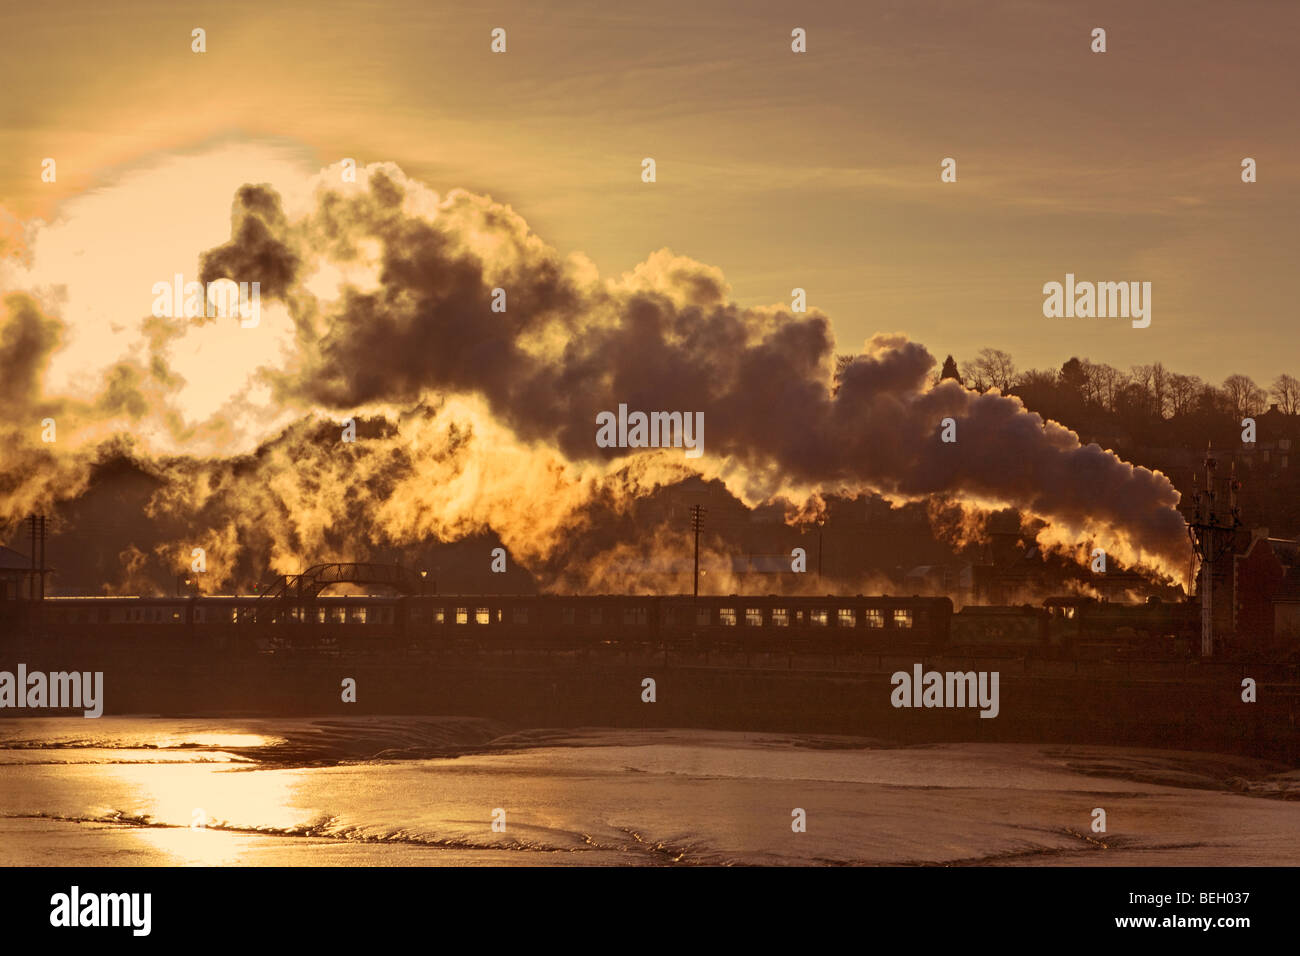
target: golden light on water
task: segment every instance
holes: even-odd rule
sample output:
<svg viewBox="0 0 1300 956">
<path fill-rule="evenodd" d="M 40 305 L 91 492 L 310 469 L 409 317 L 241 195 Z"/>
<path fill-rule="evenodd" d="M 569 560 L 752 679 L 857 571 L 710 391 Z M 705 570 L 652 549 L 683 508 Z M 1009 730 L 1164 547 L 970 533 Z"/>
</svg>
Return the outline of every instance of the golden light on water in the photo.
<svg viewBox="0 0 1300 956">
<path fill-rule="evenodd" d="M 281 837 L 306 828 L 319 820 L 319 811 L 298 807 L 294 795 L 304 776 L 300 770 L 235 770 L 227 766 L 196 764 L 178 765 L 118 764 L 102 768 L 108 777 L 103 786 L 120 789 L 129 809 L 122 808 L 135 819 L 147 818 L 147 825 L 129 824 L 130 838 L 165 856 L 167 864 L 215 866 L 244 862 L 248 852 L 271 836 Z"/>
</svg>

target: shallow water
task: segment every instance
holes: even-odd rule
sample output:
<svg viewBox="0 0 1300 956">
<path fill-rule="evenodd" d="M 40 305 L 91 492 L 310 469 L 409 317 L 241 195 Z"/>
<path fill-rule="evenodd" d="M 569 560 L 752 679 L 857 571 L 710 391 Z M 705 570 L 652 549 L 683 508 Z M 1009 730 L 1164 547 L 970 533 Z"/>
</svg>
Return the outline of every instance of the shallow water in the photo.
<svg viewBox="0 0 1300 956">
<path fill-rule="evenodd" d="M 105 718 L 29 718 L 0 722 L 0 865 L 587 865 L 740 864 L 1295 865 L 1300 862 L 1300 773 L 1242 757 L 1122 748 L 1005 744 L 951 744 L 903 747 L 860 738 L 673 730 L 523 730 L 473 718 L 237 719 Z M 806 811 L 807 832 L 792 832 L 792 810 Z M 1106 832 L 1092 831 L 1094 808 L 1106 811 Z M 496 809 L 505 810 L 505 832 L 491 828 Z"/>
</svg>

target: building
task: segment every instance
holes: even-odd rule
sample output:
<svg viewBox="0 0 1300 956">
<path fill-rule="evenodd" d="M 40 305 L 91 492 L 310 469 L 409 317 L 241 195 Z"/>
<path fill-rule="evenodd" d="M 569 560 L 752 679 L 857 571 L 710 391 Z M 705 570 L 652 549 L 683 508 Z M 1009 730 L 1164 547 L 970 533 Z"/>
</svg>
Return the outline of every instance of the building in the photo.
<svg viewBox="0 0 1300 956">
<path fill-rule="evenodd" d="M 1293 567 L 1288 572 L 1280 588 L 1272 597 L 1274 640 L 1279 643 L 1292 648 L 1300 647 L 1300 567 Z"/>
<path fill-rule="evenodd" d="M 10 548 L 0 545 L 0 601 L 13 601 L 26 599 L 30 593 L 29 585 L 32 575 L 31 561 L 28 557 Z"/>
<path fill-rule="evenodd" d="M 1233 608 L 1232 628 L 1239 642 L 1246 646 L 1258 646 L 1272 643 L 1275 631 L 1275 617 L 1273 599 L 1283 586 L 1286 570 L 1266 529 L 1257 529 L 1243 553 L 1234 553 L 1232 562 Z"/>
</svg>

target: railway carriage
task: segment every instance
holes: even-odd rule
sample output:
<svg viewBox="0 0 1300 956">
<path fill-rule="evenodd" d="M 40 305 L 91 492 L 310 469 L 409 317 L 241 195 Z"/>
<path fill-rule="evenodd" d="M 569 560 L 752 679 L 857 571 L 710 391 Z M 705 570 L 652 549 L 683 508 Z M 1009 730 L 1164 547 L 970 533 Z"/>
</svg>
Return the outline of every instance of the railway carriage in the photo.
<svg viewBox="0 0 1300 956">
<path fill-rule="evenodd" d="M 53 640 L 74 638 L 152 653 L 188 653 L 205 648 L 232 654 L 325 654 L 380 658 L 458 651 L 531 649 L 581 651 L 603 647 L 739 651 L 761 653 L 902 654 L 943 652 L 1062 656 L 1092 655 L 1163 656 L 1185 653 L 1195 629 L 1195 606 L 1182 604 L 1113 605 L 1078 597 L 1048 598 L 1041 607 L 968 606 L 954 614 L 950 599 L 918 596 L 636 595 L 273 595 L 157 597 L 55 597 L 28 607 L 24 632 Z"/>
<path fill-rule="evenodd" d="M 953 606 L 947 598 L 838 596 L 811 597 L 751 596 L 730 595 L 697 598 L 673 597 L 660 599 L 662 639 L 669 644 L 761 652 L 811 650 L 835 653 L 875 652 L 942 646 L 946 641 Z"/>
</svg>

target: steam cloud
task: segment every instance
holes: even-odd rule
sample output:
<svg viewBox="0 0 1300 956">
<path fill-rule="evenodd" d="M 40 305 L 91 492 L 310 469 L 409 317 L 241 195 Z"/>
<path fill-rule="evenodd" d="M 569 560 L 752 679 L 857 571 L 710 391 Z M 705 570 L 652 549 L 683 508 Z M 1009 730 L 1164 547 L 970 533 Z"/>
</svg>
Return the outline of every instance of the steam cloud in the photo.
<svg viewBox="0 0 1300 956">
<path fill-rule="evenodd" d="M 929 384 L 935 358 L 900 334 L 874 336 L 835 383 L 833 334 L 822 312 L 736 306 L 720 271 L 662 249 L 619 279 L 602 280 L 584 256 L 560 257 L 507 206 L 457 189 L 440 198 L 389 164 L 363 170 L 355 186 L 323 173 L 309 214 L 291 217 L 271 187 L 246 184 L 235 197 L 230 241 L 200 255 L 200 281 L 261 282 L 263 302 L 282 302 L 293 343 L 281 362 L 242 371 L 295 421 L 264 434 L 254 454 L 223 453 L 222 442 L 243 428 L 269 427 L 234 401 L 197 423 L 173 402 L 181 380 L 167 364 L 171 344 L 212 319 L 143 319 L 150 355 L 104 368 L 98 397 L 91 402 L 47 396 L 41 378 L 64 330 L 29 294 L 10 293 L 0 314 L 0 393 L 16 412 L 0 453 L 0 523 L 77 499 L 102 463 L 125 456 L 155 484 L 144 517 L 164 531 L 158 553 L 183 568 L 191 545 L 206 547 L 215 579 L 227 581 L 261 561 L 284 573 L 321 560 L 360 560 L 369 549 L 495 532 L 520 562 L 551 568 L 590 527 L 595 502 L 609 515 L 693 473 L 721 481 L 748 505 L 873 491 L 904 498 L 936 496 L 992 507 L 1010 505 L 1047 522 L 1039 542 L 1069 548 L 1095 543 L 1116 558 L 1172 574 L 1183 571 L 1189 553 L 1175 487 L 1160 473 L 1133 466 L 997 393 L 976 394 L 951 381 Z M 680 452 L 597 448 L 595 416 L 622 403 L 632 409 L 704 412 L 705 457 L 688 462 Z M 38 421 L 47 414 L 59 420 L 60 442 L 41 444 Z M 338 422 L 350 416 L 359 421 L 356 444 L 341 443 Z M 956 419 L 957 442 L 938 440 L 943 418 Z M 658 530 L 642 528 L 650 550 L 666 547 Z M 490 309 L 497 288 L 506 290 L 505 312 Z M 239 334 L 264 335 L 274 318 L 264 309 L 263 326 Z"/>
</svg>

